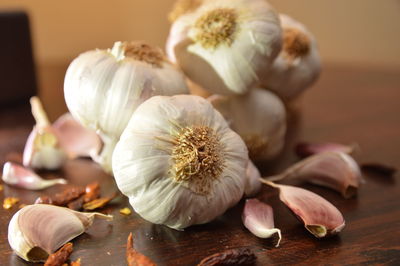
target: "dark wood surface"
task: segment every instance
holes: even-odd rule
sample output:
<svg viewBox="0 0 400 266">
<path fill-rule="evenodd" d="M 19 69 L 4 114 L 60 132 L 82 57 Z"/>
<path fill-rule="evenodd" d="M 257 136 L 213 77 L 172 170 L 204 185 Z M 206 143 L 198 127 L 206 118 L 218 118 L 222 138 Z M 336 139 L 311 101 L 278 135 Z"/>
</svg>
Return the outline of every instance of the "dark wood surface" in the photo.
<svg viewBox="0 0 400 266">
<path fill-rule="evenodd" d="M 125 265 L 125 246 L 128 233 L 133 232 L 136 248 L 152 259 L 159 265 L 195 265 L 204 257 L 223 250 L 238 247 L 247 247 L 256 253 L 259 265 L 292 265 L 296 264 L 319 265 L 364 265 L 371 264 L 400 265 L 400 181 L 398 176 L 392 177 L 365 175 L 366 183 L 360 190 L 356 198 L 344 199 L 336 192 L 320 187 L 309 185 L 300 185 L 323 196 L 339 208 L 346 220 L 346 226 L 340 235 L 327 239 L 319 240 L 310 235 L 290 212 L 277 198 L 277 192 L 265 186 L 257 197 L 272 205 L 275 211 L 275 224 L 282 230 L 283 238 L 280 248 L 275 248 L 273 240 L 258 239 L 247 231 L 243 226 L 240 218 L 243 206 L 243 201 L 216 220 L 206 225 L 194 226 L 183 231 L 178 231 L 159 225 L 154 225 L 142 219 L 134 213 L 127 217 L 118 213 L 119 209 L 129 206 L 127 199 L 121 196 L 101 212 L 114 214 L 114 222 L 97 222 L 88 232 L 74 239 L 73 260 L 81 257 L 82 265 Z M 358 142 L 362 150 L 355 156 L 359 162 L 382 162 L 400 168 L 400 72 L 345 67 L 328 67 L 324 72 L 320 80 L 303 98 L 297 105 L 298 112 L 290 118 L 290 131 L 285 152 L 276 162 L 260 165 L 264 173 L 273 173 L 283 169 L 297 160 L 292 151 L 293 146 L 298 140 L 319 141 L 334 141 L 344 143 Z M 18 159 L 33 124 L 29 107 L 16 107 L 0 111 L 0 166 L 8 159 Z M 61 172 L 47 173 L 46 177 L 61 176 L 69 180 L 71 184 L 84 185 L 94 180 L 101 181 L 103 195 L 117 190 L 113 178 L 103 173 L 100 168 L 89 160 L 79 159 L 67 163 Z M 0 209 L 0 265 L 27 265 L 13 253 L 7 241 L 7 224 L 17 208 L 9 210 Z M 0 195 L 1 202 L 4 197 L 15 196 L 20 198 L 22 203 L 31 204 L 38 195 L 49 194 L 62 190 L 62 186 L 56 186 L 40 192 L 32 192 L 5 186 Z"/>
</svg>

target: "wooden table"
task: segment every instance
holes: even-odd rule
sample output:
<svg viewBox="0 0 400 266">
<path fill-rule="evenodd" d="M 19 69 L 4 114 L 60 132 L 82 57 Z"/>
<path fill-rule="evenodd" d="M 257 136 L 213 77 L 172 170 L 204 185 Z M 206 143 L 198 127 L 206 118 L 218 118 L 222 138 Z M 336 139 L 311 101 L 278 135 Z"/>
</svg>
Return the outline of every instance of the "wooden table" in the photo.
<svg viewBox="0 0 400 266">
<path fill-rule="evenodd" d="M 276 226 L 282 230 L 283 239 L 279 248 L 274 248 L 274 241 L 259 239 L 248 232 L 243 226 L 240 218 L 243 205 L 243 201 L 215 221 L 205 225 L 191 227 L 183 231 L 176 231 L 160 225 L 154 225 L 142 219 L 137 215 L 123 216 L 118 212 L 120 208 L 129 206 L 126 198 L 122 196 L 102 211 L 115 216 L 113 223 L 97 222 L 90 230 L 73 241 L 75 247 L 71 259 L 82 258 L 82 265 L 125 265 L 125 245 L 129 231 L 134 233 L 135 247 L 160 265 L 194 265 L 204 257 L 229 248 L 247 247 L 256 253 L 259 265 L 275 264 L 280 265 L 304 264 L 311 265 L 327 265 L 344 264 L 348 265 L 373 264 L 400 265 L 400 181 L 398 177 L 373 176 L 365 176 L 367 182 L 359 191 L 358 197 L 345 200 L 336 192 L 320 187 L 309 185 L 303 186 L 325 197 L 341 210 L 346 220 L 346 227 L 339 236 L 327 239 L 319 240 L 310 235 L 284 205 L 277 198 L 277 192 L 265 186 L 258 197 L 274 206 Z M 283 169 L 298 159 L 293 155 L 292 148 L 298 140 L 321 141 L 335 141 L 343 143 L 359 143 L 362 152 L 355 155 L 359 162 L 373 162 L 377 161 L 400 167 L 400 72 L 344 67 L 328 67 L 319 81 L 313 89 L 306 93 L 301 102 L 301 113 L 291 117 L 290 130 L 287 147 L 283 156 L 273 164 L 265 164 L 260 166 L 265 173 L 273 173 Z M 33 123 L 28 107 L 17 107 L 0 112 L 0 166 L 8 158 L 17 158 L 23 147 Z M 89 160 L 79 159 L 67 163 L 62 171 L 45 175 L 66 177 L 72 185 L 84 185 L 94 180 L 100 180 L 104 194 L 114 191 L 116 187 L 113 179 L 102 172 L 100 168 Z M 17 210 L 16 206 L 11 210 L 0 209 L 0 265 L 25 265 L 28 264 L 14 255 L 7 241 L 7 227 L 10 219 Z M 61 185 L 39 192 L 32 192 L 5 186 L 0 195 L 0 200 L 8 196 L 20 197 L 22 203 L 31 204 L 38 195 L 49 194 L 62 190 Z"/>
</svg>

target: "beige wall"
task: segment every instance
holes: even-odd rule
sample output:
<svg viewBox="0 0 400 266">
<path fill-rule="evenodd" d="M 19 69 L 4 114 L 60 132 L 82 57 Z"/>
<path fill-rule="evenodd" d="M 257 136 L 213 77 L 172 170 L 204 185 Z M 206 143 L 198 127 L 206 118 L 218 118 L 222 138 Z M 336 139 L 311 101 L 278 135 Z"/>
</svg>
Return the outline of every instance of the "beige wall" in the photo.
<svg viewBox="0 0 400 266">
<path fill-rule="evenodd" d="M 15 7 L 22 7 L 29 11 L 31 18 L 36 58 L 39 64 L 60 63 L 66 63 L 83 51 L 95 48 L 105 48 L 111 46 L 114 41 L 140 39 L 163 47 L 167 35 L 169 26 L 166 18 L 166 14 L 174 0 L 113 0 L 109 1 L 101 0 L 0 0 L 0 8 Z M 291 15 L 305 23 L 314 32 L 318 39 L 323 60 L 330 62 L 342 62 L 350 64 L 366 64 L 383 65 L 400 67 L 400 1 L 395 0 L 270 0 L 277 10 Z"/>
</svg>

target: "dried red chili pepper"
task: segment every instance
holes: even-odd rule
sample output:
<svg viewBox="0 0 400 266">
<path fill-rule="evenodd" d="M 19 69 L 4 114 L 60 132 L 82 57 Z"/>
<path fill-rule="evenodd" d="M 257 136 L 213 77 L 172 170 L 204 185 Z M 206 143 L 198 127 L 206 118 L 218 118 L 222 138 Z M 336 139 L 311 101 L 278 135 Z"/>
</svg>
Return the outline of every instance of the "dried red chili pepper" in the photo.
<svg viewBox="0 0 400 266">
<path fill-rule="evenodd" d="M 98 198 L 99 198 L 100 194 L 100 186 L 98 182 L 94 182 L 89 184 L 88 184 L 85 189 L 85 193 L 83 197 L 84 199 L 83 198 L 84 203 L 86 203 L 94 200 Z"/>
<path fill-rule="evenodd" d="M 53 202 L 54 205 L 61 206 L 65 206 L 70 202 L 76 199 L 81 196 L 85 193 L 85 190 L 83 188 L 79 187 L 71 187 L 73 188 L 69 188 L 60 193 L 58 193 L 52 198 Z"/>
<path fill-rule="evenodd" d="M 130 233 L 128 237 L 127 244 L 126 252 L 127 262 L 128 266 L 155 266 L 156 264 L 150 259 L 144 255 L 138 252 L 134 249 L 132 233 Z"/>
<path fill-rule="evenodd" d="M 49 256 L 44 265 L 45 266 L 58 266 L 63 265 L 64 262 L 68 259 L 71 254 L 73 250 L 73 244 L 71 243 L 67 243 L 57 251 Z"/>
<path fill-rule="evenodd" d="M 197 266 L 214 266 L 243 265 L 255 265 L 256 259 L 255 254 L 246 248 L 240 248 L 236 249 L 233 249 L 214 254 L 203 259 Z"/>
<path fill-rule="evenodd" d="M 89 211 L 104 207 L 107 204 L 113 199 L 115 198 L 116 194 L 111 195 L 113 196 L 99 198 L 86 203 L 83 205 L 83 209 L 85 210 L 89 210 Z"/>
<path fill-rule="evenodd" d="M 70 266 L 80 266 L 81 264 L 81 260 L 79 257 L 78 260 L 74 261 L 70 263 Z"/>
<path fill-rule="evenodd" d="M 67 206 L 68 208 L 73 210 L 78 211 L 82 209 L 84 203 L 84 199 L 83 196 L 80 197 L 68 203 Z"/>
</svg>

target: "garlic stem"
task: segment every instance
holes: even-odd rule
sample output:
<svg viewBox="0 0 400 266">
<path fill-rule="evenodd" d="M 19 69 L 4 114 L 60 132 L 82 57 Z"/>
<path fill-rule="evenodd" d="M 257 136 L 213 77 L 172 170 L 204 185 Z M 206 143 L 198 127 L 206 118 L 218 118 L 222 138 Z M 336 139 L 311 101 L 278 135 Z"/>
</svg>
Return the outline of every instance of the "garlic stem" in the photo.
<svg viewBox="0 0 400 266">
<path fill-rule="evenodd" d="M 36 125 L 40 128 L 42 128 L 50 125 L 50 123 L 46 113 L 39 98 L 40 97 L 34 96 L 30 98 L 30 102 L 32 111 L 32 113 L 36 122 Z"/>
</svg>

